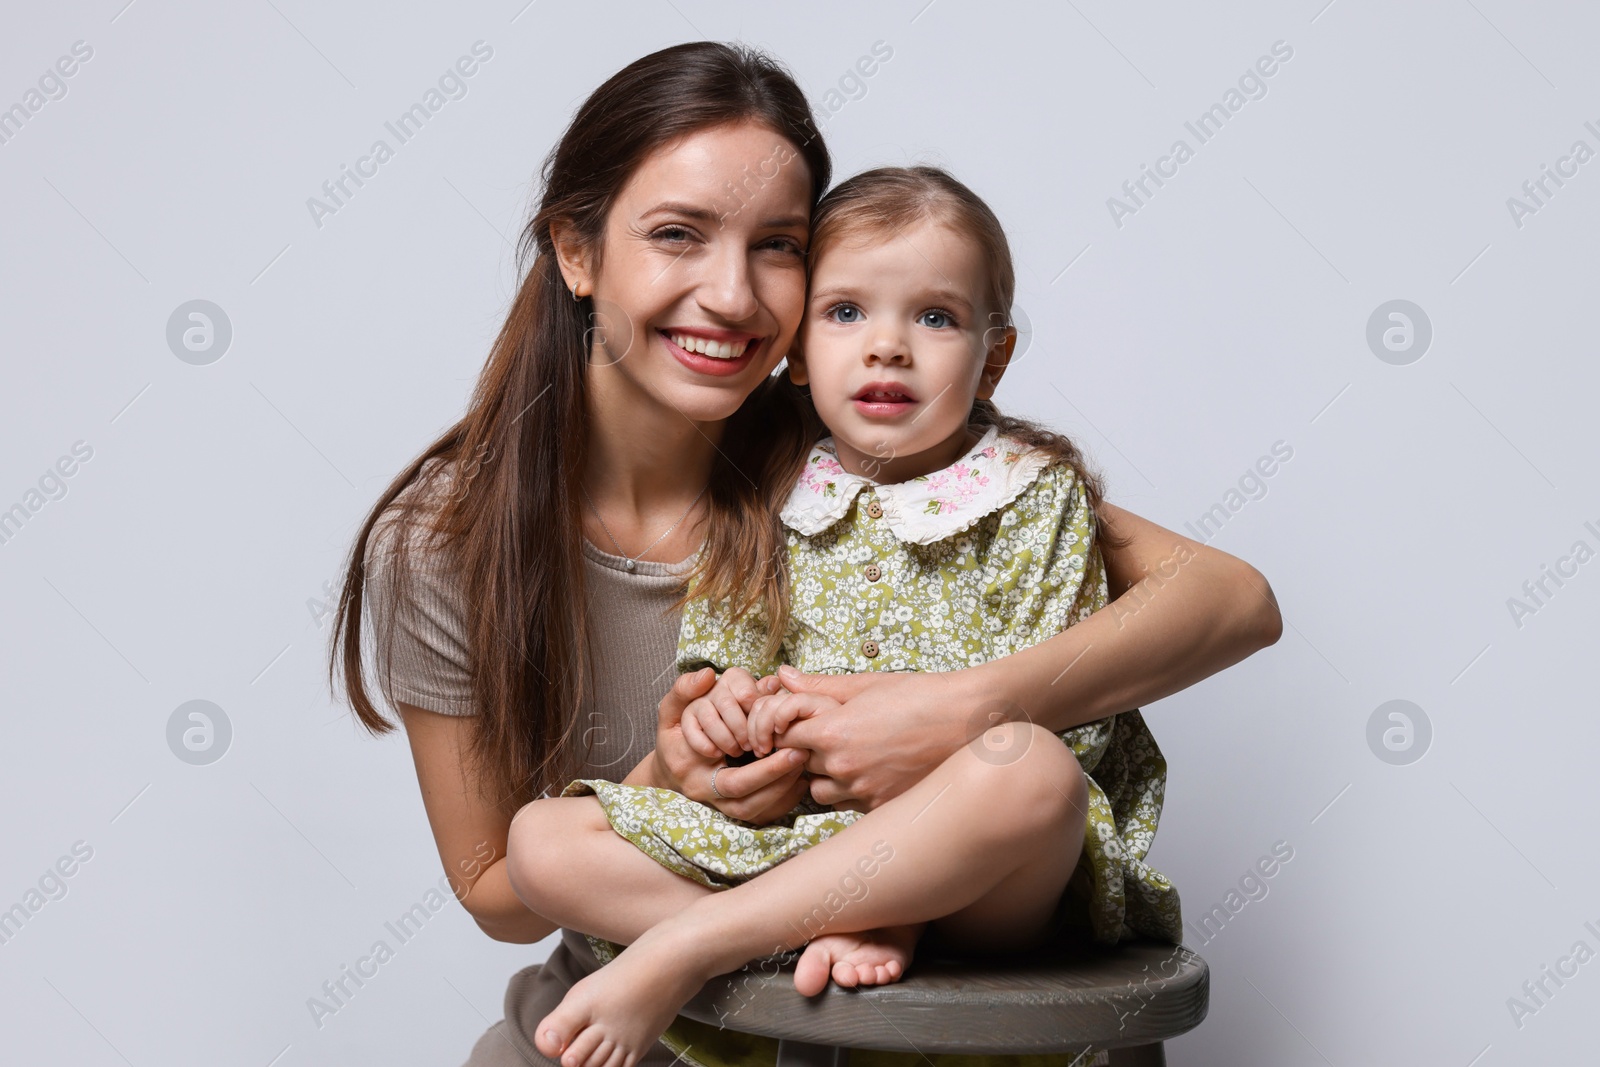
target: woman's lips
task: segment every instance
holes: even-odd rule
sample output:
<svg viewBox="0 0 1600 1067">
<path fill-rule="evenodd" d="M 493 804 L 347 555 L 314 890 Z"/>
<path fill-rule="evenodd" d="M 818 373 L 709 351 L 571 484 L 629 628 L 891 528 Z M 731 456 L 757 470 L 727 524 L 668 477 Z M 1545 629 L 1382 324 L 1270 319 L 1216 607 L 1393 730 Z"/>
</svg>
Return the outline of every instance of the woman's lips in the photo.
<svg viewBox="0 0 1600 1067">
<path fill-rule="evenodd" d="M 667 330 L 656 330 L 672 355 L 683 365 L 696 372 L 716 376 L 728 376 L 740 373 L 747 366 L 762 347 L 765 339 L 759 338 L 751 341 L 740 355 L 729 358 L 717 358 L 688 350 L 675 343 Z"/>
</svg>

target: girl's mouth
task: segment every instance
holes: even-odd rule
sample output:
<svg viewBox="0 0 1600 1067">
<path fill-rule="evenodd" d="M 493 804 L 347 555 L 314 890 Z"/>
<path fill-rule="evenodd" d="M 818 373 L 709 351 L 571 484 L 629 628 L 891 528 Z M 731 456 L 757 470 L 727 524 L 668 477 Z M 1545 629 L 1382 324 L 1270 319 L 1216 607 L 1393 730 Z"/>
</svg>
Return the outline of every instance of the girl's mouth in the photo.
<svg viewBox="0 0 1600 1067">
<path fill-rule="evenodd" d="M 869 416 L 896 416 L 909 411 L 916 403 L 915 398 L 904 389 L 891 383 L 873 383 L 859 391 L 851 400 L 859 413 Z"/>
<path fill-rule="evenodd" d="M 764 339 L 757 337 L 747 337 L 741 340 L 722 341 L 701 336 L 662 329 L 657 331 L 664 341 L 668 349 L 680 363 L 699 373 L 721 376 L 737 374 L 747 366 L 764 343 Z"/>
</svg>

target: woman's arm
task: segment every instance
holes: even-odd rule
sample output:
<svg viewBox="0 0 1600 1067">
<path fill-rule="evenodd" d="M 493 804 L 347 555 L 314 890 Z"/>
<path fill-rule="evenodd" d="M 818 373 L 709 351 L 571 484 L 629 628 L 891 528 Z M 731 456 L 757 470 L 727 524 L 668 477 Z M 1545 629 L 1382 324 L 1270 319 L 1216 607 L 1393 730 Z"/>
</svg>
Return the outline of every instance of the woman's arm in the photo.
<svg viewBox="0 0 1600 1067">
<path fill-rule="evenodd" d="M 1011 656 L 959 671 L 923 674 L 876 672 L 832 676 L 806 675 L 785 667 L 777 675 L 783 688 L 819 705 L 821 713 L 794 723 L 785 733 L 784 744 L 811 749 L 812 797 L 818 804 L 869 809 L 904 791 L 997 719 L 1023 716 L 1056 732 L 1161 699 L 1242 660 L 1281 636 L 1281 616 L 1267 580 L 1246 562 L 1108 504 L 1101 513 L 1111 534 L 1130 538 L 1124 548 L 1103 550 L 1112 603 L 1079 623 Z"/>
<path fill-rule="evenodd" d="M 1102 547 L 1112 603 L 1075 625 L 1011 656 L 959 672 L 970 694 L 996 695 L 1018 703 L 1034 721 L 1057 732 L 1162 699 L 1236 663 L 1278 640 L 1283 629 L 1278 605 L 1265 577 L 1245 562 L 1107 503 L 1101 515 L 1112 534 L 1131 538 L 1124 548 Z"/>
<path fill-rule="evenodd" d="M 559 927 L 528 909 L 514 893 L 507 876 L 507 844 L 511 818 L 480 796 L 478 780 L 467 757 L 473 723 L 469 717 L 442 714 L 401 702 L 397 704 L 411 748 L 426 810 L 442 862 L 456 897 L 485 933 L 496 940 L 524 944 L 541 941 Z"/>
</svg>

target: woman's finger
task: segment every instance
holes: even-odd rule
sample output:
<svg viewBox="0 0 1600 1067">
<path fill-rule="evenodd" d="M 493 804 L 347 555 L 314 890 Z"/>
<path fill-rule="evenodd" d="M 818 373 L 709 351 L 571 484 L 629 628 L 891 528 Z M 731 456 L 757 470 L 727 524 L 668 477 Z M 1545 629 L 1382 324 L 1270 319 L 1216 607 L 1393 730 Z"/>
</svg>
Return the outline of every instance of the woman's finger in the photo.
<svg viewBox="0 0 1600 1067">
<path fill-rule="evenodd" d="M 786 776 L 797 772 L 804 765 L 803 750 L 785 749 L 741 766 L 729 766 L 718 775 L 717 788 L 725 796 L 731 798 L 748 798 Z"/>
<path fill-rule="evenodd" d="M 665 729 L 678 724 L 688 705 L 711 690 L 716 680 L 715 672 L 709 666 L 698 671 L 681 674 L 658 705 L 658 729 Z"/>
<path fill-rule="evenodd" d="M 811 799 L 817 804 L 826 807 L 840 807 L 844 809 L 865 810 L 855 806 L 855 798 L 847 796 L 843 788 L 832 778 L 820 775 L 813 775 L 808 781 Z"/>
<path fill-rule="evenodd" d="M 768 824 L 795 808 L 806 794 L 809 782 L 803 777 L 803 762 L 795 762 L 773 781 L 749 794 L 742 802 L 742 814 L 735 816 L 762 825 Z M 768 760 L 776 760 L 781 768 L 784 764 L 780 753 L 774 753 Z M 722 775 L 718 782 L 720 790 Z"/>
<path fill-rule="evenodd" d="M 843 702 L 858 694 L 873 681 L 873 672 L 861 672 L 853 674 L 805 674 L 787 663 L 779 667 L 777 674 L 782 687 L 792 692 L 802 692 L 822 694 Z"/>
</svg>

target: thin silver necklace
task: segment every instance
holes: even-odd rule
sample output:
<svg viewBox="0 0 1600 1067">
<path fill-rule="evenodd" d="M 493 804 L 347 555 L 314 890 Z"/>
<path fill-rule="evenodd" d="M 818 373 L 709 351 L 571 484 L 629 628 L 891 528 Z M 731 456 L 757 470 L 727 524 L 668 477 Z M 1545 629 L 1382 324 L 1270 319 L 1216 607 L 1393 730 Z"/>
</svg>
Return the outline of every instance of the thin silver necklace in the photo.
<svg viewBox="0 0 1600 1067">
<path fill-rule="evenodd" d="M 637 563 L 676 529 L 687 517 L 709 486 L 709 482 L 693 500 L 680 518 L 676 521 L 659 537 L 636 556 L 628 556 L 608 527 L 585 489 L 580 484 L 580 490 L 603 530 L 612 542 L 618 555 L 625 559 L 625 569 L 630 572 L 635 571 Z"/>
</svg>

